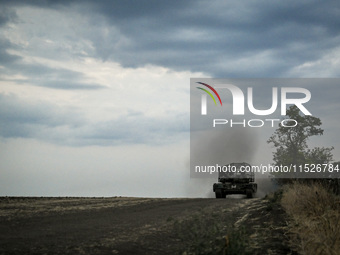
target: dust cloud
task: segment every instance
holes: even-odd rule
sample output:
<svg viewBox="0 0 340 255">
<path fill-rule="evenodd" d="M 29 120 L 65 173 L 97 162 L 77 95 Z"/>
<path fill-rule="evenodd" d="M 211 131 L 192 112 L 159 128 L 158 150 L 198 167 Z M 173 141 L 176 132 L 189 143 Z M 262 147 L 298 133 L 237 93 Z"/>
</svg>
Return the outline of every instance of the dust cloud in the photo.
<svg viewBox="0 0 340 255">
<path fill-rule="evenodd" d="M 258 191 L 257 189 L 256 197 L 261 198 L 265 197 L 267 193 L 275 192 L 278 188 L 278 186 L 275 180 L 272 175 L 266 174 L 259 174 L 255 175 L 255 180 L 258 186 Z"/>
<path fill-rule="evenodd" d="M 195 162 L 195 164 L 206 165 L 225 165 L 230 163 L 243 162 L 250 163 L 251 165 L 258 149 L 258 135 L 257 130 L 245 127 L 229 129 L 210 132 L 205 132 L 198 135 L 191 135 L 191 145 L 190 149 L 191 163 Z M 205 197 L 209 198 L 216 197 L 212 189 L 213 183 L 217 182 L 217 173 L 204 175 L 195 178 L 191 177 L 185 185 L 187 197 Z M 267 178 L 260 182 L 265 184 L 266 188 L 260 192 L 261 195 L 270 190 L 270 179 L 268 183 Z"/>
</svg>

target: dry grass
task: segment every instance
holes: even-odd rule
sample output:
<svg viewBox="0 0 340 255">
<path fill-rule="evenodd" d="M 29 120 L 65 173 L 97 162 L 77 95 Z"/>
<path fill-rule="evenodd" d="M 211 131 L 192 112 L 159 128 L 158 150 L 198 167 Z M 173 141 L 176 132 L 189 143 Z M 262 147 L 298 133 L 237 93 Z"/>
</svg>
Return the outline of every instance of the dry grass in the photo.
<svg viewBox="0 0 340 255">
<path fill-rule="evenodd" d="M 326 189 L 323 185 L 316 183 L 295 183 L 286 187 L 285 188 L 281 202 L 286 211 L 292 218 L 294 223 L 291 227 L 291 232 L 294 240 L 301 254 L 329 254 L 331 255 L 340 254 L 340 198 Z"/>
<path fill-rule="evenodd" d="M 63 214 L 71 211 L 98 210 L 105 208 L 128 206 L 132 206 L 140 204 L 144 204 L 156 201 L 162 201 L 161 198 L 123 197 L 108 197 L 104 198 L 96 197 L 91 198 L 89 197 L 0 197 L 0 218 L 5 218 L 9 220 L 13 217 L 18 217 L 16 218 L 47 214 L 53 212 Z M 181 200 L 183 198 L 169 198 L 171 199 L 162 199 L 164 200 Z"/>
</svg>

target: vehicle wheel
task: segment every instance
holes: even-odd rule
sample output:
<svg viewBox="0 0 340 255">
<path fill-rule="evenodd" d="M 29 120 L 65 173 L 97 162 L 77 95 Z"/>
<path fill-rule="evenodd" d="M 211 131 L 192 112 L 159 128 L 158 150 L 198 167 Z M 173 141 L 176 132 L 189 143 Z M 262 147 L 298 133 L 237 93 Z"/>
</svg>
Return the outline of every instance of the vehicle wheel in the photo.
<svg viewBox="0 0 340 255">
<path fill-rule="evenodd" d="M 251 189 L 247 189 L 246 194 L 248 199 L 249 198 L 253 198 L 253 191 Z"/>
<path fill-rule="evenodd" d="M 222 190 L 218 189 L 215 191 L 215 194 L 216 198 L 222 198 L 223 195 Z"/>
</svg>

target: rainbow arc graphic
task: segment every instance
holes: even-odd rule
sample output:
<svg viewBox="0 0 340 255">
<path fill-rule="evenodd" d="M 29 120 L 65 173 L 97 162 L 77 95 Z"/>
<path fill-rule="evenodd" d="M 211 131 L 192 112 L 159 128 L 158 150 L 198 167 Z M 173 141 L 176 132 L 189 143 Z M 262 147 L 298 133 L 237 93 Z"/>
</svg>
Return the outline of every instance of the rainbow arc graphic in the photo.
<svg viewBox="0 0 340 255">
<path fill-rule="evenodd" d="M 216 90 L 211 86 L 207 84 L 201 82 L 197 82 L 197 83 L 207 87 L 208 88 L 216 95 L 219 100 L 219 101 L 222 107 L 222 102 L 220 97 Z M 216 106 L 217 104 L 217 103 L 213 95 L 209 90 L 199 87 L 197 87 L 197 88 L 206 92 L 213 100 L 215 104 Z"/>
</svg>

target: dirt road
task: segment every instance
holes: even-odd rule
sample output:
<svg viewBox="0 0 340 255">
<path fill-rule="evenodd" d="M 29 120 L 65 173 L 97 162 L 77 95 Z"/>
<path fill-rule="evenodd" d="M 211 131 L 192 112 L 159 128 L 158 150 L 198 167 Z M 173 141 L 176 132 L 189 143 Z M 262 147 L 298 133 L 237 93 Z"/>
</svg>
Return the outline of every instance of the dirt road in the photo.
<svg viewBox="0 0 340 255">
<path fill-rule="evenodd" d="M 285 244 L 284 235 L 285 227 L 282 221 L 282 212 L 278 209 L 271 208 L 266 201 L 259 199 L 229 198 L 225 199 L 174 199 L 128 198 L 119 197 L 109 198 L 13 198 L 1 197 L 0 202 L 0 254 L 181 254 L 185 251 L 189 252 L 204 253 L 217 245 L 228 247 L 245 238 L 247 248 L 250 254 L 286 254 L 289 250 Z M 238 233 L 238 240 L 232 237 Z"/>
</svg>

